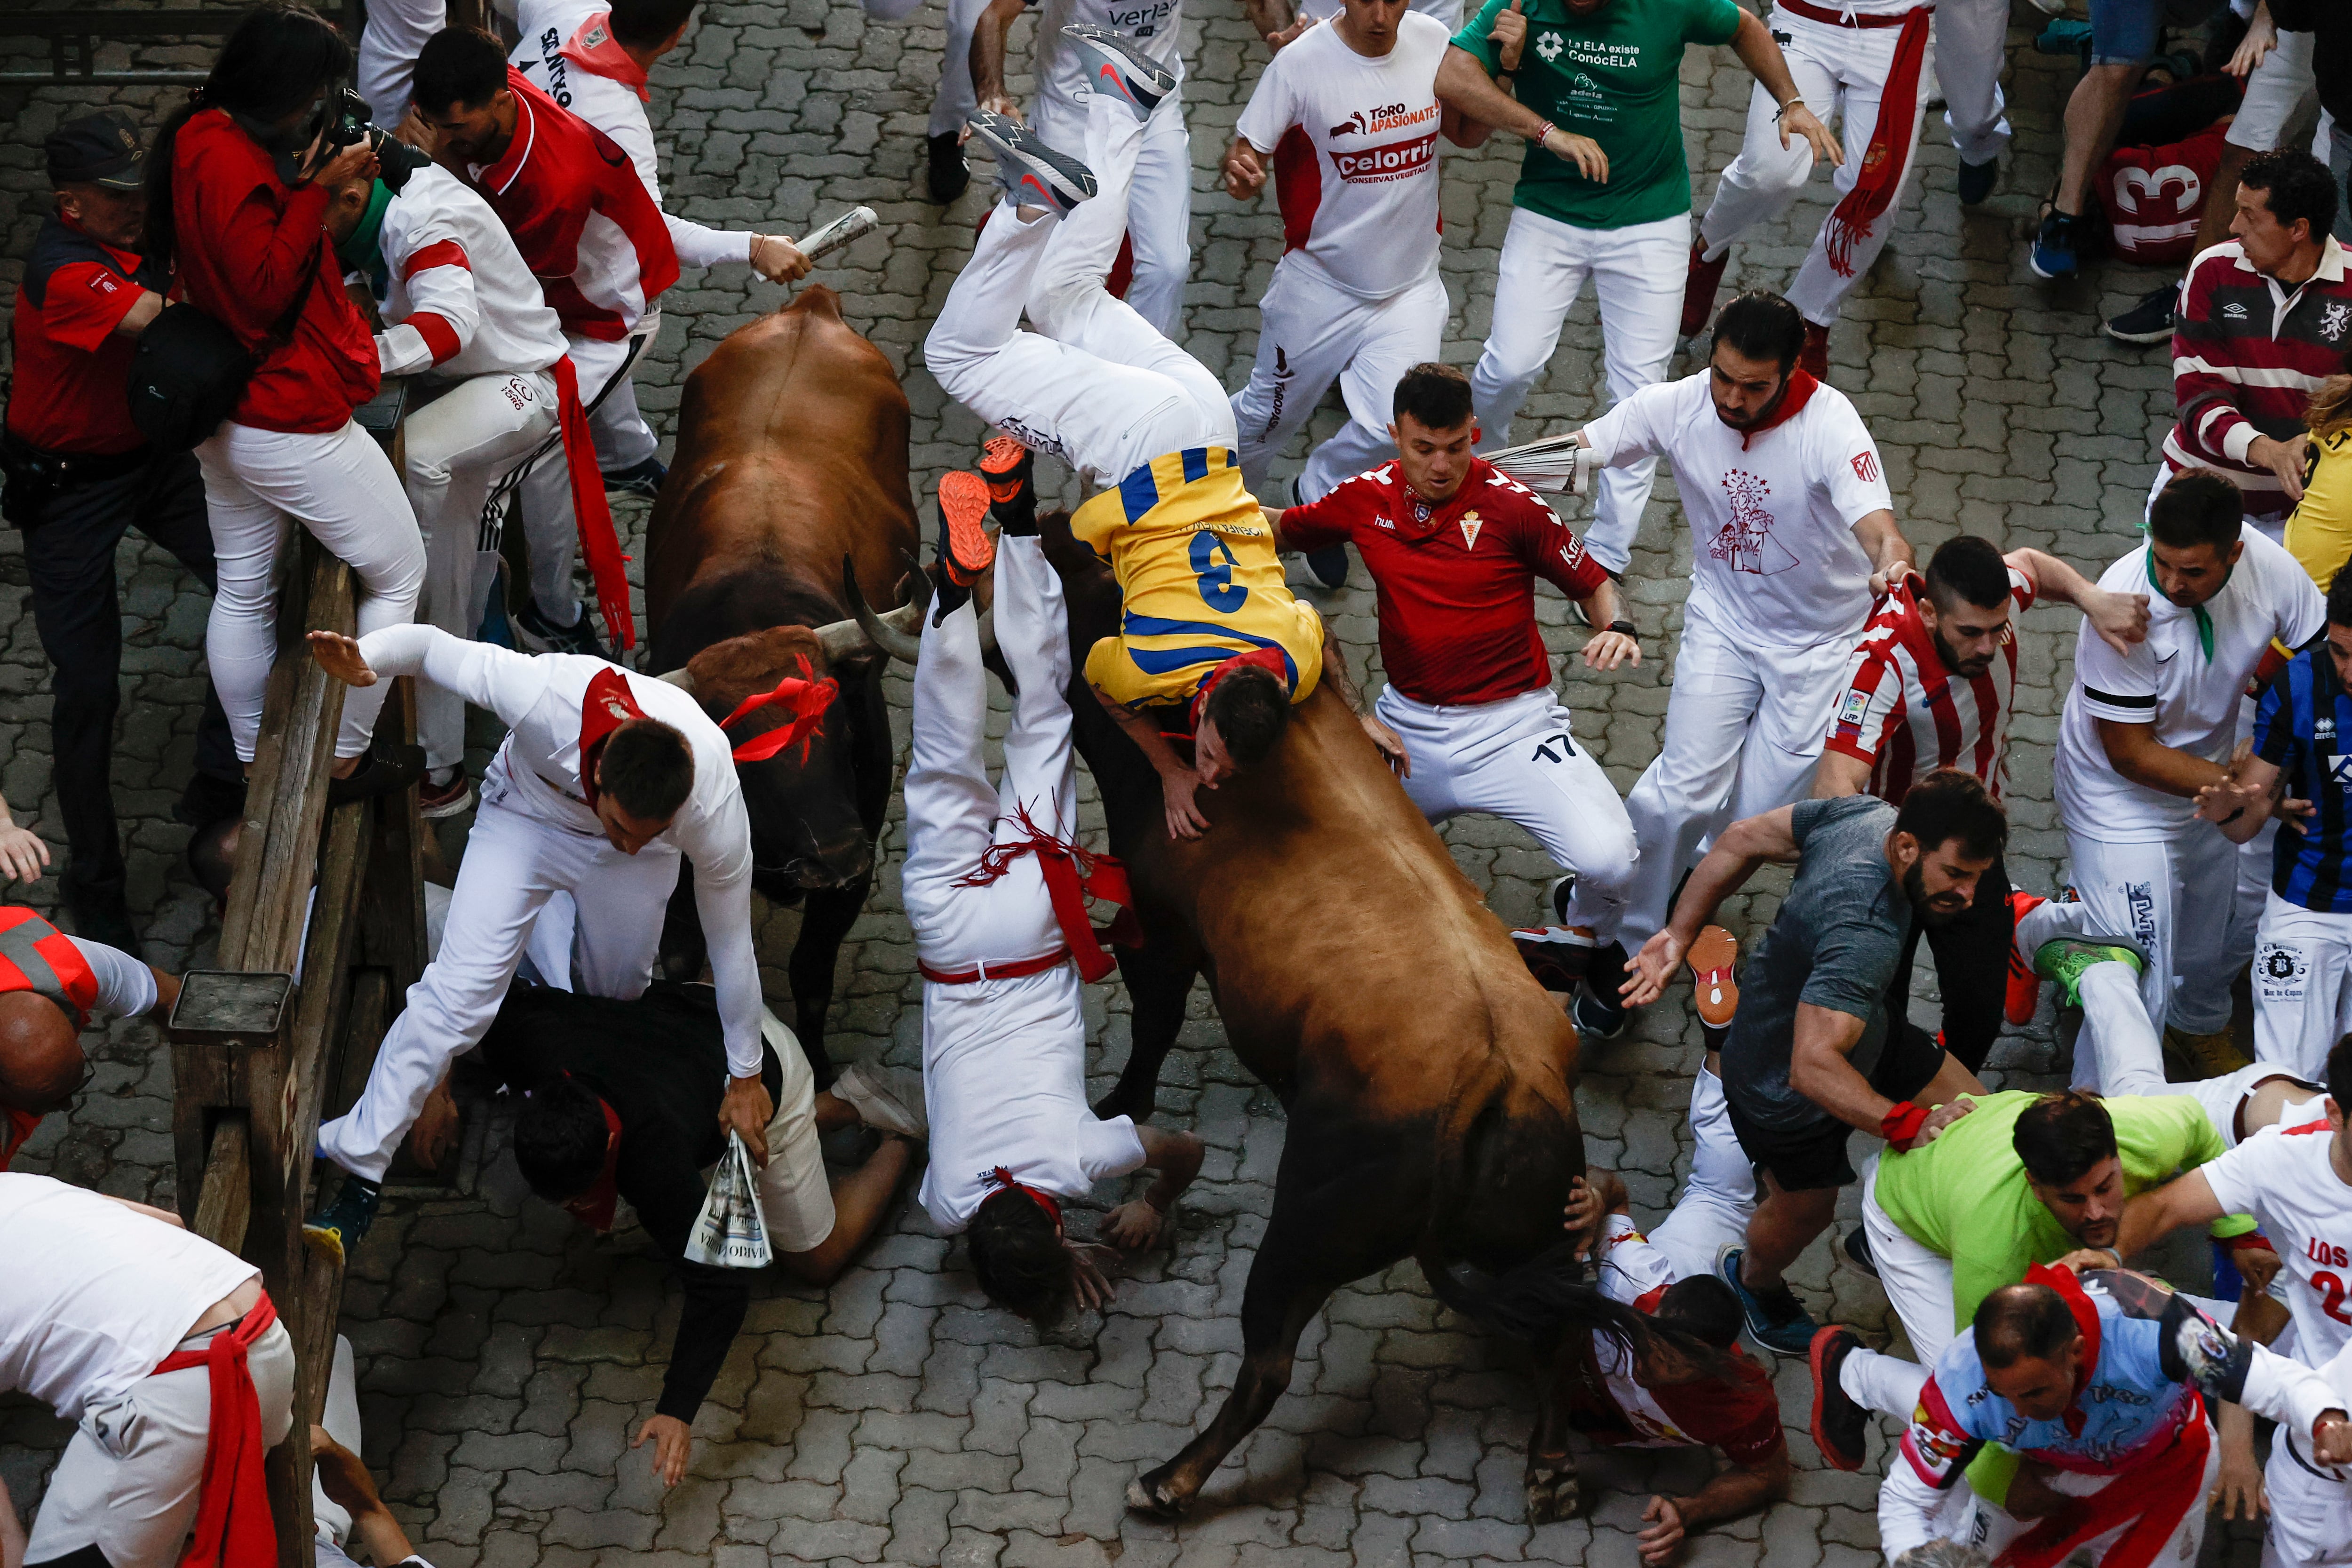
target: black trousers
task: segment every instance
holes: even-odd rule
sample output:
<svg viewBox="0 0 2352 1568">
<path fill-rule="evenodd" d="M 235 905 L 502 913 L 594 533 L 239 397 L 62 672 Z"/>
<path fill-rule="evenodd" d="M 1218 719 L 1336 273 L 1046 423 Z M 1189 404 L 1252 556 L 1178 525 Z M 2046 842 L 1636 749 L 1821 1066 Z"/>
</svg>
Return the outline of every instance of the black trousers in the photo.
<svg viewBox="0 0 2352 1568">
<path fill-rule="evenodd" d="M 1942 997 L 1944 1047 L 1972 1072 L 1979 1072 L 2003 1025 L 2009 955 L 2014 937 L 2007 902 L 2011 889 L 2003 860 L 1997 858 L 1979 880 L 1972 905 L 1949 923 L 1933 928 L 1916 921 L 1889 994 L 1890 1018 L 1906 1017 L 1916 951 L 1923 936 L 1930 949 Z"/>
<path fill-rule="evenodd" d="M 23 538 L 37 630 L 52 670 L 53 781 L 71 858 L 59 879 L 69 905 L 119 905 L 124 890 L 125 870 L 111 792 L 111 763 L 121 692 L 121 612 L 115 562 L 117 547 L 131 527 L 174 555 L 210 591 L 216 585 L 214 552 L 200 468 L 193 454 L 158 459 L 135 472 L 55 492 Z M 196 770 L 232 782 L 243 776 L 223 710 L 209 681 L 196 738 Z"/>
</svg>

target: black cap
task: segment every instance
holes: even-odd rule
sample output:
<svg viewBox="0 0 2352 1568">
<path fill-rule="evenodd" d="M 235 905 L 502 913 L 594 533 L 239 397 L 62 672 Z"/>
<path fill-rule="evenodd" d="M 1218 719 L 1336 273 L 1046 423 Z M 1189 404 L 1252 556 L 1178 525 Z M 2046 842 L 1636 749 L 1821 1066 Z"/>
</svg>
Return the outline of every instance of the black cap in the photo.
<svg viewBox="0 0 2352 1568">
<path fill-rule="evenodd" d="M 130 117 L 117 110 L 104 110 L 69 121 L 49 133 L 44 143 L 48 178 L 53 185 L 85 183 L 117 191 L 134 191 L 142 186 L 144 150 L 141 136 Z"/>
</svg>

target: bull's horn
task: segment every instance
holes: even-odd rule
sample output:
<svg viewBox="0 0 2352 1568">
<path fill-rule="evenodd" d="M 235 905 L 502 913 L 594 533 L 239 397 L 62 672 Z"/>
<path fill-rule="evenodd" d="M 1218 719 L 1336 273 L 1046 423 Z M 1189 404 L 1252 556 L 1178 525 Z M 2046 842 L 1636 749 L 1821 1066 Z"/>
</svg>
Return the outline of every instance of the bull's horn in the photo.
<svg viewBox="0 0 2352 1568">
<path fill-rule="evenodd" d="M 656 676 L 656 679 L 673 685 L 690 694 L 694 692 L 694 683 L 688 668 L 681 668 Z"/>
<path fill-rule="evenodd" d="M 817 627 L 814 634 L 829 662 L 838 662 L 874 648 L 908 664 L 917 662 L 919 642 L 919 626 L 923 607 L 919 601 L 880 615 L 870 609 L 856 580 L 854 561 L 845 553 L 844 561 L 844 593 L 853 611 L 853 619 Z"/>
</svg>

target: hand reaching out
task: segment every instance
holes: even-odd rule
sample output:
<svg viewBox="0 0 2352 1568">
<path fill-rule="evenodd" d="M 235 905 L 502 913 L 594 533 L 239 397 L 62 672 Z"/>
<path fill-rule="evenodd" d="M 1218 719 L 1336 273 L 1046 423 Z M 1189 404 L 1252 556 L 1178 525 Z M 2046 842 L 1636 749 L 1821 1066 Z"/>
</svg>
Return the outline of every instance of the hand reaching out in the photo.
<svg viewBox="0 0 2352 1568">
<path fill-rule="evenodd" d="M 1106 1242 L 1123 1250 L 1133 1251 L 1152 1246 L 1163 1237 L 1168 1227 L 1168 1217 L 1146 1199 L 1138 1198 L 1119 1205 L 1106 1215 L 1098 1233 Z"/>
<path fill-rule="evenodd" d="M 1211 824 L 1195 804 L 1196 790 L 1216 786 L 1203 782 L 1196 772 L 1187 769 L 1161 775 L 1167 829 L 1171 838 L 1187 841 L 1198 839 Z"/>
<path fill-rule="evenodd" d="M 1664 992 L 1680 968 L 1685 953 L 1685 944 L 1668 929 L 1661 929 L 1648 940 L 1628 966 L 1630 973 L 1620 992 L 1627 1007 L 1640 1007 L 1654 1002 Z"/>
<path fill-rule="evenodd" d="M 330 631 L 315 630 L 307 634 L 313 658 L 325 672 L 352 687 L 365 688 L 375 684 L 378 677 L 366 661 L 356 638 Z"/>
</svg>

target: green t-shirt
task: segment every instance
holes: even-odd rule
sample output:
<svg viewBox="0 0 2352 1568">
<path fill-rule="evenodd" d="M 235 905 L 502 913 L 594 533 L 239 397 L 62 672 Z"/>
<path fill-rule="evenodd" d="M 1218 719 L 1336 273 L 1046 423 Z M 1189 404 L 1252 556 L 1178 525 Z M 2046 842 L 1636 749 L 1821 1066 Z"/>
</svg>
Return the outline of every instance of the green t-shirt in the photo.
<svg viewBox="0 0 2352 1568">
<path fill-rule="evenodd" d="M 1904 1233 L 1952 1261 L 1956 1330 L 1968 1332 L 1980 1300 L 1993 1290 L 2021 1281 L 2030 1263 L 2052 1263 L 2078 1246 L 2032 1193 L 2012 1142 L 2014 1121 L 2040 1095 L 2032 1091 L 2009 1091 L 1982 1097 L 1975 1110 L 1948 1125 L 1934 1142 L 1906 1152 L 1887 1150 L 1880 1159 L 1875 1187 L 1876 1203 Z M 2114 1127 L 2127 1195 L 2135 1195 L 2225 1152 L 2225 1145 L 2197 1099 L 2186 1095 L 2109 1100 L 2105 1101 Z M 2215 1235 L 2236 1235 L 2252 1228 L 2251 1218 L 2234 1216 L 2215 1222 Z"/>
<path fill-rule="evenodd" d="M 1608 0 L 1595 15 L 1573 16 L 1564 0 L 1521 0 L 1529 30 L 1515 80 L 1518 100 L 1561 129 L 1598 142 L 1609 160 L 1608 183 L 1588 181 L 1574 165 L 1529 142 L 1514 198 L 1515 205 L 1580 228 L 1611 229 L 1663 220 L 1690 211 L 1692 195 L 1680 117 L 1679 74 L 1685 45 L 1724 45 L 1735 37 L 1742 13 L 1735 0 Z M 1487 0 L 1451 42 L 1477 58 L 1491 75 L 1498 67 L 1492 24 L 1509 0 Z"/>
</svg>

